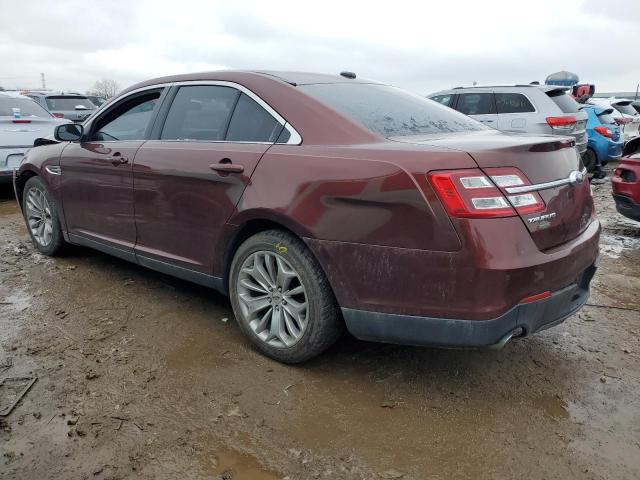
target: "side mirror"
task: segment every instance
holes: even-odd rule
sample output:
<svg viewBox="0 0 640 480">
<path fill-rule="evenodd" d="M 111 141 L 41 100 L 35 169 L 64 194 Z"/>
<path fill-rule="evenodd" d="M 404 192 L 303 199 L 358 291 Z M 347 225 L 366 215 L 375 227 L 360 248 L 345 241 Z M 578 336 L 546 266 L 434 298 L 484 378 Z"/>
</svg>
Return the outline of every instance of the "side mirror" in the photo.
<svg viewBox="0 0 640 480">
<path fill-rule="evenodd" d="M 66 141 L 75 142 L 80 141 L 83 134 L 83 126 L 79 124 L 71 123 L 56 126 L 54 133 L 54 138 L 59 141 Z"/>
</svg>

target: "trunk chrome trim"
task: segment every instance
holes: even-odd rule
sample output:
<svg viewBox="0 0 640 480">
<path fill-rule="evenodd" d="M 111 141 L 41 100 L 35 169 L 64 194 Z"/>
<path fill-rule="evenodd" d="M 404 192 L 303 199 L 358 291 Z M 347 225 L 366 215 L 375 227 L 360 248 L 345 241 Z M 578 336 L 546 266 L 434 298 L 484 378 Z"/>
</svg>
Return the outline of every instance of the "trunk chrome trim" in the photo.
<svg viewBox="0 0 640 480">
<path fill-rule="evenodd" d="M 514 187 L 506 187 L 505 189 L 507 193 L 512 194 L 528 193 L 542 190 L 554 188 L 566 185 L 575 185 L 583 182 L 586 179 L 587 171 L 585 167 L 582 171 L 572 171 L 567 178 L 557 180 L 533 185 L 529 185 Z"/>
</svg>

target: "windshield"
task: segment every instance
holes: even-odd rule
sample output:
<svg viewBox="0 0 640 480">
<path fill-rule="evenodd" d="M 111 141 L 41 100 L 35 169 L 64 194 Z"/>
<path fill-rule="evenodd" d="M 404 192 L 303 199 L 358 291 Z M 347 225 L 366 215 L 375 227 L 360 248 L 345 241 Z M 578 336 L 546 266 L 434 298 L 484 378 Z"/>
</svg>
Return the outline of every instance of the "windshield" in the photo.
<svg viewBox="0 0 640 480">
<path fill-rule="evenodd" d="M 628 104 L 618 104 L 612 103 L 612 106 L 621 113 L 634 116 L 638 114 L 638 113 L 635 109 L 630 103 Z"/>
<path fill-rule="evenodd" d="M 301 90 L 349 118 L 360 123 L 372 131 L 385 137 L 469 131 L 485 130 L 489 128 L 462 114 L 435 102 L 391 86 L 355 83 L 351 84 L 338 83 L 336 84 L 315 84 L 299 86 Z"/>
<path fill-rule="evenodd" d="M 8 97 L 2 96 L 0 99 L 0 116 L 13 116 L 13 108 L 20 108 L 20 115 L 23 117 L 31 116 L 32 117 L 39 117 L 50 118 L 51 114 L 45 109 L 32 100 L 18 97 Z"/>
<path fill-rule="evenodd" d="M 546 93 L 554 102 L 560 109 L 564 113 L 577 113 L 580 109 L 580 105 L 568 94 L 562 91 L 557 90 L 553 90 Z"/>
<path fill-rule="evenodd" d="M 611 116 L 610 112 L 605 110 L 601 113 L 597 115 L 599 119 L 602 124 L 616 125 L 615 119 Z"/>
<path fill-rule="evenodd" d="M 50 111 L 70 111 L 75 110 L 78 105 L 90 110 L 96 109 L 95 105 L 85 97 L 67 96 L 50 96 L 45 99 Z M 78 109 L 82 110 L 83 108 Z"/>
</svg>

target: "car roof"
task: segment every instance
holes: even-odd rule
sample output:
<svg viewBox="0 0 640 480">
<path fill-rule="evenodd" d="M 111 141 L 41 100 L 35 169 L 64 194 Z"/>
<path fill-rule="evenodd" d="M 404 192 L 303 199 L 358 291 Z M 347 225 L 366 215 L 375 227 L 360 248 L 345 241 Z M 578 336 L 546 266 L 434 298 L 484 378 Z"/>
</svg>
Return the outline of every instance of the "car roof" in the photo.
<svg viewBox="0 0 640 480">
<path fill-rule="evenodd" d="M 557 90 L 560 91 L 568 91 L 568 87 L 552 85 L 522 84 L 524 85 L 489 85 L 465 87 L 455 87 L 451 89 L 439 91 L 432 94 L 430 96 L 441 94 L 450 94 L 469 90 L 480 91 L 489 91 L 495 89 L 502 89 L 507 90 L 520 91 L 523 89 L 537 89 L 546 93 Z"/>
<path fill-rule="evenodd" d="M 293 86 L 315 84 L 344 83 L 354 83 L 381 84 L 372 80 L 357 78 L 354 79 L 339 75 L 324 74 L 318 73 L 289 71 L 255 70 L 219 70 L 213 71 L 199 72 L 160 77 L 144 81 L 129 87 L 121 92 L 120 95 L 139 88 L 168 83 L 191 81 L 228 81 L 242 84 L 242 82 L 251 79 L 268 78 L 274 81 L 285 83 Z"/>
</svg>

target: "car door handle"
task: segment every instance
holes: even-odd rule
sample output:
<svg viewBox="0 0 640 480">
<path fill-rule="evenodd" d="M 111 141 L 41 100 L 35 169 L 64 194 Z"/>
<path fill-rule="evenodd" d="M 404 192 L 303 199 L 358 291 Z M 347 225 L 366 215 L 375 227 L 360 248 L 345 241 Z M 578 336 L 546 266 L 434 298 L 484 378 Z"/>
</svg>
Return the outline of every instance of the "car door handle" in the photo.
<svg viewBox="0 0 640 480">
<path fill-rule="evenodd" d="M 221 162 L 216 164 L 212 164 L 208 167 L 212 170 L 222 173 L 243 173 L 245 168 L 241 165 L 233 164 L 230 160 L 226 162 L 221 161 Z"/>
<path fill-rule="evenodd" d="M 121 155 L 120 153 L 116 152 L 113 156 L 109 156 L 105 159 L 109 161 L 115 166 L 121 165 L 123 164 L 127 164 L 130 160 L 126 157 Z"/>
</svg>

